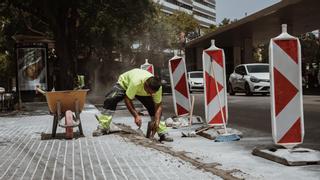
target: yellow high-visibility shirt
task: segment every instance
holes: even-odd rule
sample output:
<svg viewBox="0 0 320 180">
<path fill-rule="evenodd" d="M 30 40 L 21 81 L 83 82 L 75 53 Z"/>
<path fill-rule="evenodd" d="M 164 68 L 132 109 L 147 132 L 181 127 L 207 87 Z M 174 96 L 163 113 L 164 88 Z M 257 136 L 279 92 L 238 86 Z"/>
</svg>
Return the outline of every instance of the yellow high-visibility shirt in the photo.
<svg viewBox="0 0 320 180">
<path fill-rule="evenodd" d="M 154 75 L 149 72 L 145 70 L 135 68 L 120 75 L 118 81 L 118 82 L 121 86 L 123 88 L 126 90 L 126 94 L 128 98 L 132 100 L 134 99 L 136 95 L 139 96 L 149 96 L 151 95 L 147 93 L 144 88 L 144 84 L 148 78 L 152 77 Z M 160 103 L 162 100 L 162 87 L 160 87 L 158 91 L 152 95 L 152 97 L 155 103 Z"/>
</svg>

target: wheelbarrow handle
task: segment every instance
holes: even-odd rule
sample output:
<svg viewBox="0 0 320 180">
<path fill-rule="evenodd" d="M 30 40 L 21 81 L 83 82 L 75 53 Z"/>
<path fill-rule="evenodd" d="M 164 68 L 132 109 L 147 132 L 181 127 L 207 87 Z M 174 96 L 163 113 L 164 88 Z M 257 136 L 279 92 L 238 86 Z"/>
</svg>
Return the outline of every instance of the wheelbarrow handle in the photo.
<svg viewBox="0 0 320 180">
<path fill-rule="evenodd" d="M 39 92 L 44 95 L 47 93 L 41 89 L 37 87 L 36 90 L 38 92 Z"/>
</svg>

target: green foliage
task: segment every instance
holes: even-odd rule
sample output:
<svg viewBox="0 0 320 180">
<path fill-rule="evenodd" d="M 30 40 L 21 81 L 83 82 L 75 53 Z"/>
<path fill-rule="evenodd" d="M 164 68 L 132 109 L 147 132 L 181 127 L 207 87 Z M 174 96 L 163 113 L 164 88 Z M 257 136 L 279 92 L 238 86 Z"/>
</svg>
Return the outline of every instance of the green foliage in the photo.
<svg viewBox="0 0 320 180">
<path fill-rule="evenodd" d="M 0 78 L 3 79 L 10 79 L 14 74 L 14 64 L 7 54 L 3 53 L 0 53 Z"/>
<path fill-rule="evenodd" d="M 8 37 L 5 32 L 5 27 L 10 23 L 9 19 L 2 16 L 0 16 L 0 78 L 2 81 L 6 81 L 13 77 L 14 75 L 15 69 L 12 57 L 9 55 L 14 53 L 12 51 L 11 54 L 8 50 L 12 44 L 6 42 L 9 37 Z"/>
<path fill-rule="evenodd" d="M 198 22 L 193 18 L 193 16 L 186 13 L 182 11 L 175 11 L 172 15 L 168 16 L 166 16 L 164 20 L 168 25 L 170 27 L 170 31 L 169 35 L 171 42 L 171 46 L 175 48 L 181 47 L 181 43 L 185 43 L 185 37 L 192 33 L 197 32 L 198 28 L 200 27 Z"/>
<path fill-rule="evenodd" d="M 190 15 L 184 12 L 179 12 L 177 11 L 170 15 L 163 13 L 160 6 L 154 3 L 154 11 L 153 16 L 148 17 L 146 21 L 144 30 L 137 36 L 137 41 L 141 42 L 142 46 L 140 50 L 145 51 L 150 51 L 158 53 L 162 53 L 166 49 L 176 49 L 181 47 L 181 43 L 185 43 L 185 36 L 192 32 L 196 32 L 199 27 L 198 22 Z"/>
<path fill-rule="evenodd" d="M 306 33 L 300 37 L 300 39 L 302 50 L 302 58 L 307 62 L 312 62 L 319 63 L 320 61 L 320 43 L 318 38 L 312 33 Z"/>
<path fill-rule="evenodd" d="M 168 23 L 168 15 L 165 14 L 161 12 L 160 7 L 159 5 L 154 4 L 155 10 L 154 16 L 147 21 L 145 31 L 141 32 L 140 37 L 144 45 L 145 49 L 154 50 L 160 52 L 164 49 L 168 48 L 170 49 L 173 42 L 173 38 L 175 40 L 174 29 L 172 25 Z"/>
<path fill-rule="evenodd" d="M 153 10 L 151 4 L 146 0 L 140 1 L 126 0 L 116 1 L 94 1 L 90 6 L 86 5 L 81 6 L 79 10 L 80 14 L 80 36 L 86 38 L 81 38 L 83 41 L 83 45 L 88 44 L 96 46 L 114 46 L 112 45 L 122 46 L 128 44 L 128 40 L 131 40 L 131 37 L 137 35 L 140 31 L 144 29 L 145 22 L 149 14 L 152 14 Z"/>
<path fill-rule="evenodd" d="M 121 51 L 130 50 L 130 44 L 134 41 L 136 37 L 145 27 L 145 21 L 152 16 L 153 8 L 150 0 L 119 0 L 115 1 L 109 0 L 58 0 L 54 1 L 50 0 L 3 0 L 0 4 L 0 22 L 5 25 L 3 31 L 4 36 L 0 36 L 0 48 L 8 50 L 12 54 L 14 43 L 11 35 L 22 34 L 48 36 L 56 41 L 56 50 L 61 66 L 59 75 L 62 83 L 67 84 L 72 84 L 74 75 L 76 74 L 75 63 L 79 53 L 86 57 L 92 56 L 93 53 L 100 58 L 111 60 L 112 50 Z"/>
<path fill-rule="evenodd" d="M 156 5 L 149 0 L 118 0 L 116 1 L 108 0 L 3 0 L 0 3 L 0 23 L 1 27 L 0 36 L 0 52 L 8 52 L 8 59 L 14 59 L 14 42 L 12 35 L 21 34 L 51 37 L 55 42 L 55 50 L 58 57 L 56 64 L 60 65 L 58 75 L 58 81 L 62 86 L 68 84 L 73 84 L 73 80 L 77 70 L 77 59 L 79 56 L 92 61 L 91 68 L 111 69 L 114 53 L 121 54 L 123 59 L 127 59 L 130 63 L 135 59 L 134 54 L 136 50 L 132 50 L 131 46 L 135 41 L 141 45 L 137 52 L 148 53 L 161 53 L 166 49 L 175 49 L 183 47 L 186 36 L 198 31 L 199 25 L 192 15 L 182 12 L 176 12 L 170 16 L 166 15 L 160 11 L 160 6 Z M 69 87 L 61 87 L 61 89 L 69 89 Z M 99 66 L 93 65 L 94 63 L 99 64 Z"/>
<path fill-rule="evenodd" d="M 212 25 L 208 28 L 203 29 L 204 34 L 208 34 L 208 33 L 216 31 L 218 27 L 217 26 L 213 24 L 214 25 Z"/>
<path fill-rule="evenodd" d="M 219 27 L 221 27 L 229 24 L 233 22 L 228 18 L 224 18 L 219 25 Z"/>
<path fill-rule="evenodd" d="M 199 28 L 199 24 L 198 23 L 193 17 L 193 16 L 186 13 L 182 11 L 175 11 L 172 15 L 168 16 L 167 21 L 174 29 L 177 35 L 178 34 L 181 32 L 185 32 L 186 33 L 194 31 L 198 28 Z"/>
</svg>

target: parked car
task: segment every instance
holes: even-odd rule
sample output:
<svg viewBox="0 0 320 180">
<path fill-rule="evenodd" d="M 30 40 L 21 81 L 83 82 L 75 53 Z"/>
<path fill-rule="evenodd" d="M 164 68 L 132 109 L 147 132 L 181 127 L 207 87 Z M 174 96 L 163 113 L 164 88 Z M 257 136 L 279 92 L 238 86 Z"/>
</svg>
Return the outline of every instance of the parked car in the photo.
<svg viewBox="0 0 320 180">
<path fill-rule="evenodd" d="M 245 92 L 247 96 L 248 95 L 252 95 L 254 93 L 261 93 L 265 95 L 269 93 L 270 87 L 270 83 L 269 66 L 268 64 L 258 63 L 254 63 L 252 64 L 241 64 L 235 67 L 235 68 L 234 72 L 230 75 L 228 84 L 229 88 L 229 95 L 233 95 L 238 92 Z"/>
<path fill-rule="evenodd" d="M 188 72 L 188 77 L 187 75 L 189 87 L 190 92 L 197 91 L 203 91 L 204 87 L 203 72 L 201 71 L 190 71 L 192 72 Z"/>
</svg>

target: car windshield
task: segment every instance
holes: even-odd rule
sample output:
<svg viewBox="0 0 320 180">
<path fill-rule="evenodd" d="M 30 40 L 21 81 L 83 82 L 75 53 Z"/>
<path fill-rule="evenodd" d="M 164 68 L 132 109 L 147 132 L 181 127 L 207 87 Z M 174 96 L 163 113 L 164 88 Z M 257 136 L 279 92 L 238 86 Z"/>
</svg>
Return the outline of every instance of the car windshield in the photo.
<svg viewBox="0 0 320 180">
<path fill-rule="evenodd" d="M 269 66 L 267 65 L 247 65 L 247 69 L 249 73 L 268 73 L 269 71 Z"/>
<path fill-rule="evenodd" d="M 190 73 L 190 78 L 203 78 L 203 74 L 200 72 L 198 73 Z"/>
</svg>

